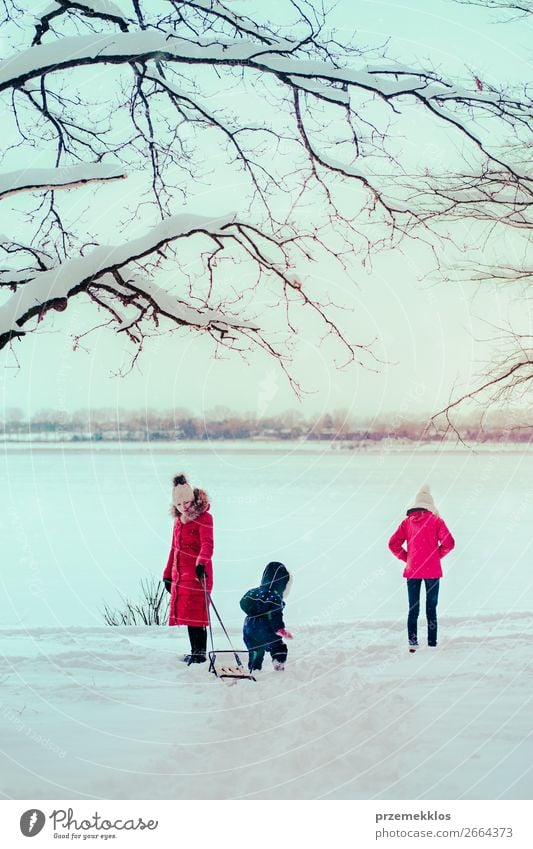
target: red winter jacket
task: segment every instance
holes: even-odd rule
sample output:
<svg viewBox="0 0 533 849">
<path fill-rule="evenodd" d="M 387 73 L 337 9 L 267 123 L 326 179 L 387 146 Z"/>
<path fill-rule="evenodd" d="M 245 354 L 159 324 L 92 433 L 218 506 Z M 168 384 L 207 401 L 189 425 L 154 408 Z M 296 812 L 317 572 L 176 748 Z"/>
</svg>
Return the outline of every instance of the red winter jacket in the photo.
<svg viewBox="0 0 533 849">
<path fill-rule="evenodd" d="M 163 578 L 172 580 L 169 614 L 169 625 L 187 625 L 199 627 L 208 624 L 204 590 L 196 575 L 196 565 L 202 563 L 206 568 L 206 584 L 208 592 L 212 591 L 213 581 L 212 556 L 214 547 L 213 534 L 213 520 L 208 507 L 193 520 L 183 523 L 179 517 L 175 520 L 171 548 Z"/>
<path fill-rule="evenodd" d="M 454 548 L 455 542 L 444 521 L 432 512 L 420 510 L 410 514 L 407 518 L 403 520 L 389 541 L 389 548 L 397 558 L 407 563 L 402 577 L 421 579 L 434 579 L 442 577 L 441 559 Z M 407 543 L 407 552 L 403 546 L 403 543 Z"/>
</svg>

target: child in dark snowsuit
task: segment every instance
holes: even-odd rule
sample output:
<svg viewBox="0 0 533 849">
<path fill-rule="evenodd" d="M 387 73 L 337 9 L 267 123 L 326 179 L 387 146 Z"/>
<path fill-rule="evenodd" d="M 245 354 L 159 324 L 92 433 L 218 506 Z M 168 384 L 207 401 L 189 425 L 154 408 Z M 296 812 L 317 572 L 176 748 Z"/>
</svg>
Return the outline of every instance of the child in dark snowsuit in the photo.
<svg viewBox="0 0 533 849">
<path fill-rule="evenodd" d="M 243 638 L 249 653 L 249 671 L 259 671 L 262 667 L 265 651 L 270 652 L 275 670 L 282 671 L 286 662 L 288 650 L 281 637 L 292 639 L 292 635 L 285 629 L 282 612 L 285 606 L 284 596 L 288 596 L 291 580 L 291 575 L 282 563 L 270 562 L 266 566 L 261 579 L 261 585 L 246 592 L 240 602 L 241 609 L 247 614 L 243 629 Z"/>
</svg>

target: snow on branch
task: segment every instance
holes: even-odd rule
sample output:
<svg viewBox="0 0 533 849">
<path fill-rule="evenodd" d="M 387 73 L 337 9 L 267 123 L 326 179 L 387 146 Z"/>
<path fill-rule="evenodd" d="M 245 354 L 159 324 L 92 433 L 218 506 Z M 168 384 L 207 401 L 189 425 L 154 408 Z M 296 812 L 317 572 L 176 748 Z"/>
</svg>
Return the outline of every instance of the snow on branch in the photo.
<svg viewBox="0 0 533 849">
<path fill-rule="evenodd" d="M 504 121 L 520 124 L 526 129 L 532 129 L 533 111 L 530 102 L 509 97 L 474 78 L 471 90 L 455 84 L 428 70 L 418 70 L 396 63 L 340 68 L 334 63 L 299 55 L 300 44 L 280 37 L 275 43 L 265 44 L 245 38 L 217 40 L 203 38 L 185 39 L 157 29 L 143 29 L 139 31 L 64 37 L 45 45 L 37 45 L 0 62 L 0 91 L 22 87 L 31 80 L 74 67 L 104 63 L 129 64 L 135 67 L 138 78 L 154 79 L 154 74 L 146 74 L 146 63 L 156 63 L 158 80 L 170 91 L 173 85 L 162 71 L 161 63 L 239 67 L 273 75 L 294 93 L 300 92 L 350 111 L 350 89 L 367 92 L 390 104 L 409 97 L 423 104 L 437 118 L 445 121 L 475 144 L 487 158 L 504 167 L 506 163 L 490 149 L 490 141 L 484 140 L 470 127 L 472 115 L 488 113 Z M 139 90 L 147 109 L 149 105 L 146 95 Z M 523 178 L 525 174 L 512 170 L 514 177 Z M 139 63 L 144 66 L 144 71 L 139 71 Z M 226 131 L 220 121 L 218 126 Z"/>
<path fill-rule="evenodd" d="M 55 0 L 52 4 L 40 13 L 37 18 L 35 35 L 33 45 L 41 44 L 43 36 L 49 31 L 51 22 L 69 11 L 77 11 L 89 17 L 97 18 L 118 25 L 122 31 L 128 31 L 128 23 L 120 8 L 110 0 Z"/>
<path fill-rule="evenodd" d="M 95 15 L 114 17 L 120 20 L 124 18 L 123 12 L 118 5 L 109 0 L 54 0 L 51 4 L 39 14 L 45 16 L 57 11 L 58 9 L 63 10 L 74 8 L 84 10 Z"/>
<path fill-rule="evenodd" d="M 22 326 L 35 315 L 40 316 L 49 309 L 65 309 L 69 297 L 85 290 L 101 278 L 157 251 L 175 239 L 200 234 L 214 238 L 221 234 L 222 229 L 232 223 L 233 215 L 216 220 L 188 215 L 180 215 L 164 220 L 145 236 L 118 246 L 100 246 L 86 256 L 66 261 L 56 268 L 26 276 L 24 284 L 20 286 L 18 275 L 11 276 L 9 272 L 1 272 L 0 285 L 19 288 L 0 309 L 0 348 L 4 347 L 14 336 L 24 335 L 21 331 Z M 180 305 L 166 297 L 163 303 L 155 302 L 159 311 L 181 324 L 187 324 L 198 327 L 205 327 L 215 320 L 229 326 L 241 326 L 245 323 L 217 314 L 201 311 Z M 151 295 L 155 291 L 152 286 Z"/>
<path fill-rule="evenodd" d="M 0 91 L 15 86 L 20 86 L 29 80 L 50 73 L 82 65 L 108 63 L 124 64 L 134 61 L 158 60 L 231 65 L 248 62 L 261 52 L 257 45 L 240 39 L 218 43 L 200 39 L 196 43 L 166 33 L 153 30 L 144 30 L 139 32 L 130 32 L 111 35 L 70 36 L 45 45 L 38 45 L 14 55 L 0 62 Z M 278 49 L 292 49 L 293 45 L 287 42 Z"/>
<path fill-rule="evenodd" d="M 68 189 L 92 182 L 105 182 L 125 178 L 127 174 L 123 164 L 87 163 L 76 165 L 45 169 L 34 169 L 30 168 L 0 175 L 0 199 L 19 192 L 54 189 Z"/>
<path fill-rule="evenodd" d="M 152 59 L 161 61 L 250 67 L 290 79 L 295 86 L 302 79 L 302 88 L 312 93 L 326 95 L 340 103 L 346 104 L 345 87 L 352 86 L 373 92 L 388 100 L 409 94 L 415 94 L 427 101 L 469 100 L 472 104 L 502 104 L 506 103 L 499 94 L 486 88 L 480 91 L 474 87 L 471 91 L 460 88 L 424 70 L 417 71 L 396 64 L 379 68 L 337 68 L 333 64 L 317 60 L 308 60 L 292 55 L 297 49 L 297 44 L 286 39 L 280 41 L 273 47 L 262 47 L 245 39 L 238 39 L 214 42 L 199 38 L 194 42 L 153 30 L 109 35 L 71 36 L 49 44 L 32 47 L 0 62 L 0 91 L 22 85 L 29 80 L 49 73 L 87 64 L 145 62 Z M 339 92 L 330 91 L 315 81 L 322 80 L 341 87 Z M 515 108 L 519 110 L 520 104 L 514 103 Z"/>
<path fill-rule="evenodd" d="M 372 49 L 360 43 L 357 31 L 349 44 L 341 44 L 327 22 L 327 11 L 321 0 L 286 0 L 278 18 L 256 4 L 253 19 L 244 13 L 246 5 L 223 0 L 55 0 L 37 15 L 28 0 L 3 0 L 12 54 L 0 62 L 0 85 L 6 113 L 6 152 L 29 163 L 53 151 L 57 169 L 30 169 L 0 177 L 0 198 L 19 191 L 41 191 L 36 207 L 0 248 L 10 267 L 0 272 L 5 300 L 0 310 L 0 347 L 36 328 L 48 309 L 64 309 L 72 296 L 82 292 L 107 316 L 112 327 L 142 346 L 144 324 L 156 326 L 160 317 L 209 332 L 219 341 L 230 329 L 236 339 L 247 335 L 278 356 L 246 311 L 266 279 L 264 294 L 289 335 L 298 336 L 298 307 L 309 307 L 352 355 L 358 346 L 343 335 L 328 293 L 305 283 L 305 271 L 325 259 L 352 280 L 354 256 L 365 264 L 377 250 L 414 237 L 437 257 L 444 229 L 463 219 L 521 233 L 529 228 L 532 203 L 528 163 L 533 111 L 528 89 L 495 87 L 472 71 L 458 83 L 443 70 L 390 59 L 387 44 Z M 137 178 L 121 199 L 120 223 L 125 244 L 87 249 L 108 240 L 101 217 L 76 218 L 61 188 L 123 177 L 135 169 Z M 239 215 L 215 221 L 175 214 L 181 210 L 215 202 L 226 193 L 235 195 Z M 528 1 L 466 0 L 472 5 L 525 10 Z M 152 227 L 155 216 L 163 222 L 140 240 L 131 240 L 128 227 Z M 186 254 L 196 270 L 180 267 L 176 240 L 188 239 Z M 164 274 L 172 267 L 183 290 L 177 297 Z M 21 20 L 27 10 L 27 38 Z"/>
<path fill-rule="evenodd" d="M 86 9 L 91 12 L 97 14 L 116 17 L 118 19 L 122 19 L 124 16 L 122 9 L 110 0 L 77 0 L 73 3 L 68 0 L 55 0 L 55 2 L 61 5 L 76 5 Z"/>
</svg>

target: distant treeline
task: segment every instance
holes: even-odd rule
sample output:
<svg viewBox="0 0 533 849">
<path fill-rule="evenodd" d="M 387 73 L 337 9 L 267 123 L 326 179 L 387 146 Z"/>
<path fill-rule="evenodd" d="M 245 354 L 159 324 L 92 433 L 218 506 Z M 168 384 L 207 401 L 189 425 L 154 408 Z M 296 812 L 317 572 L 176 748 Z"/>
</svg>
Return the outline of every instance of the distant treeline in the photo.
<svg viewBox="0 0 533 849">
<path fill-rule="evenodd" d="M 276 415 L 259 417 L 251 414 L 240 414 L 218 407 L 203 416 L 196 416 L 181 408 L 170 411 L 110 409 L 70 412 L 51 410 L 44 410 L 27 419 L 19 409 L 7 409 L 1 426 L 4 440 L 17 441 L 39 440 L 56 441 L 143 441 L 210 440 L 333 440 L 354 442 L 377 441 L 388 439 L 423 441 L 442 441 L 443 433 L 431 421 L 405 417 L 400 414 L 381 415 L 373 419 L 365 418 L 357 419 L 343 410 L 311 418 L 305 418 L 297 412 L 291 411 Z M 459 430 L 461 438 L 470 441 L 507 441 L 525 443 L 531 442 L 532 429 L 518 426 L 510 414 L 500 414 L 493 415 L 491 419 L 464 421 Z"/>
</svg>

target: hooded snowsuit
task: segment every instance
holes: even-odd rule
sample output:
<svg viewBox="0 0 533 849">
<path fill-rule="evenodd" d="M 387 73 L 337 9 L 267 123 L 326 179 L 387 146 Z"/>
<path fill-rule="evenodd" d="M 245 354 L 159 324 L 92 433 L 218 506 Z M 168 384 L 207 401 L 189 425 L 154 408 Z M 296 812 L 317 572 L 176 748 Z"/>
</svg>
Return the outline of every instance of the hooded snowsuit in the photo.
<svg viewBox="0 0 533 849">
<path fill-rule="evenodd" d="M 291 576 L 285 566 L 278 562 L 269 562 L 262 575 L 260 587 L 248 590 L 241 600 L 241 608 L 248 614 L 244 620 L 243 638 L 249 653 L 249 670 L 261 670 L 265 652 L 269 652 L 272 658 L 282 663 L 286 662 L 288 651 L 287 646 L 276 632 L 285 628 L 282 612 L 285 606 L 283 596 L 287 594 Z"/>
<path fill-rule="evenodd" d="M 206 572 L 206 584 L 208 592 L 212 591 L 213 581 L 212 556 L 214 547 L 213 536 L 213 519 L 210 512 L 206 494 L 200 489 L 195 507 L 185 515 L 178 515 L 174 524 L 171 549 L 163 576 L 163 580 L 168 579 L 172 580 L 169 613 L 169 626 L 186 625 L 198 628 L 208 624 L 204 590 L 196 575 L 196 564 L 204 564 Z"/>
</svg>

